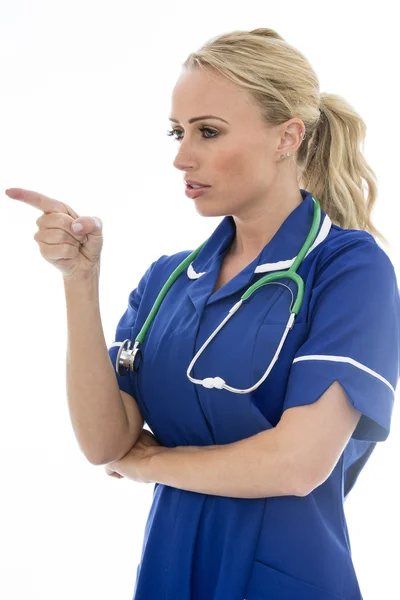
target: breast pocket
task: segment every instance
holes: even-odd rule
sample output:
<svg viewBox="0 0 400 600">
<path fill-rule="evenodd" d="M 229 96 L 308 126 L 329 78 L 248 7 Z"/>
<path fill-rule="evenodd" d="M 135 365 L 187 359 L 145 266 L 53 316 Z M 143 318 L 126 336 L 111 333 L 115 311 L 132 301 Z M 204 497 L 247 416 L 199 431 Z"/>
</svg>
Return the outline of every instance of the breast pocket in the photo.
<svg viewBox="0 0 400 600">
<path fill-rule="evenodd" d="M 275 569 L 265 564 L 255 560 L 247 588 L 244 600 L 315 600 L 344 600 L 342 596 L 328 591 L 293 577 Z"/>
</svg>

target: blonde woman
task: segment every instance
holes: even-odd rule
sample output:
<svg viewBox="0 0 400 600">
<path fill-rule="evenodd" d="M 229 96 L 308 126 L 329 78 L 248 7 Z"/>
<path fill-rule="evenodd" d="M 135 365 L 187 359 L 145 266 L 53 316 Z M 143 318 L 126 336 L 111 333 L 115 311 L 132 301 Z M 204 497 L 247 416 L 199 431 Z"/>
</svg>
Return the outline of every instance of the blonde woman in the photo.
<svg viewBox="0 0 400 600">
<path fill-rule="evenodd" d="M 155 484 L 134 591 L 134 600 L 361 600 L 361 593 L 353 565 L 343 503 L 377 444 L 388 438 L 399 369 L 400 298 L 394 267 L 375 237 L 386 240 L 373 226 L 370 215 L 377 196 L 375 178 L 360 149 L 367 127 L 346 99 L 320 92 L 318 78 L 306 58 L 270 28 L 235 32 L 217 36 L 187 58 L 173 91 L 170 117 L 177 148 L 174 166 L 182 172 L 187 193 L 201 216 L 223 217 L 209 239 L 198 248 L 157 259 L 129 295 L 128 305 L 117 326 L 115 342 L 107 351 L 100 318 L 98 292 L 103 229 L 91 217 L 81 217 L 67 205 L 31 191 L 10 188 L 8 195 L 42 209 L 35 238 L 43 256 L 63 272 L 68 314 L 67 384 L 71 419 L 79 443 L 92 464 L 105 465 L 107 474 Z M 147 320 L 162 289 L 162 301 Z M 71 224 L 81 224 L 81 231 L 72 231 Z"/>
</svg>

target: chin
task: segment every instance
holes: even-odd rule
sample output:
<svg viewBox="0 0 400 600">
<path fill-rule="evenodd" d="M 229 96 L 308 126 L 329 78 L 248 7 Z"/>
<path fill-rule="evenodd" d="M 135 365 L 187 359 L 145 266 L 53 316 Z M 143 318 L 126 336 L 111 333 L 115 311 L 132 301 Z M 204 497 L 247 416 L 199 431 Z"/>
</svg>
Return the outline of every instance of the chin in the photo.
<svg viewBox="0 0 400 600">
<path fill-rule="evenodd" d="M 223 217 L 232 214 L 233 208 L 231 204 L 225 206 L 225 203 L 207 199 L 202 197 L 192 200 L 193 203 L 196 210 L 199 215 L 209 217 Z"/>
<path fill-rule="evenodd" d="M 211 204 L 205 204 L 207 203 L 201 204 L 195 203 L 195 207 L 198 214 L 202 216 L 209 217 L 215 217 L 226 216 L 228 213 L 219 207 L 214 204 L 210 203 Z"/>
</svg>

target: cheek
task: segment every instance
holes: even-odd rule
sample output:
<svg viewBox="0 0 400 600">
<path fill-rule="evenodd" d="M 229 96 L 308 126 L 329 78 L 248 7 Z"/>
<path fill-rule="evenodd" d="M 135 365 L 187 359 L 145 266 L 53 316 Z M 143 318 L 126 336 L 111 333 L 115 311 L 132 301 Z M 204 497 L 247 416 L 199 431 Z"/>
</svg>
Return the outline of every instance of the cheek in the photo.
<svg viewBox="0 0 400 600">
<path fill-rule="evenodd" d="M 252 173 L 254 173 L 251 160 L 249 160 L 249 156 L 240 151 L 240 153 L 236 151 L 237 152 L 220 152 L 218 153 L 214 162 L 214 168 L 219 177 L 229 180 L 231 182 L 240 182 L 242 183 L 247 180 L 251 180 Z"/>
</svg>

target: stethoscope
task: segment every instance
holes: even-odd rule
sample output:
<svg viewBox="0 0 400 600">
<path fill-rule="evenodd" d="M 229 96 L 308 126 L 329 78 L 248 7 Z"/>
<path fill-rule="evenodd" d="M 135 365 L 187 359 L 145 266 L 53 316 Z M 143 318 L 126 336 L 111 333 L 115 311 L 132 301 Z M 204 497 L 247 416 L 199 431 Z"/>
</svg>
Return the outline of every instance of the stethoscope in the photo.
<svg viewBox="0 0 400 600">
<path fill-rule="evenodd" d="M 207 388 L 225 389 L 234 393 L 245 394 L 253 391 L 259 387 L 268 376 L 279 356 L 282 347 L 289 332 L 293 327 L 295 318 L 300 310 L 304 294 L 304 281 L 296 272 L 316 238 L 321 220 L 321 209 L 318 200 L 312 196 L 314 203 L 313 221 L 307 237 L 299 253 L 288 270 L 272 273 L 263 277 L 246 290 L 240 299 L 229 311 L 225 318 L 209 337 L 194 357 L 187 370 L 187 376 L 191 382 L 202 385 Z M 246 300 L 260 287 L 284 278 L 292 279 L 297 284 L 297 295 L 293 305 L 293 291 L 287 286 L 292 295 L 292 303 L 289 310 L 290 314 L 286 327 L 274 356 L 262 378 L 253 386 L 247 389 L 238 389 L 230 386 L 220 377 L 208 377 L 202 380 L 191 378 L 190 373 L 195 363 L 204 350 L 225 324 L 239 309 Z M 161 290 L 143 326 L 136 338 L 133 348 L 131 350 L 131 340 L 127 339 L 123 342 L 117 342 L 112 345 L 120 345 L 116 361 L 116 371 L 120 376 L 128 373 L 119 373 L 120 366 L 136 372 L 135 361 L 138 353 L 142 354 L 139 346 L 144 340 L 148 330 L 167 292 L 179 276 L 194 260 L 207 241 L 190 254 L 173 272 Z"/>
</svg>

